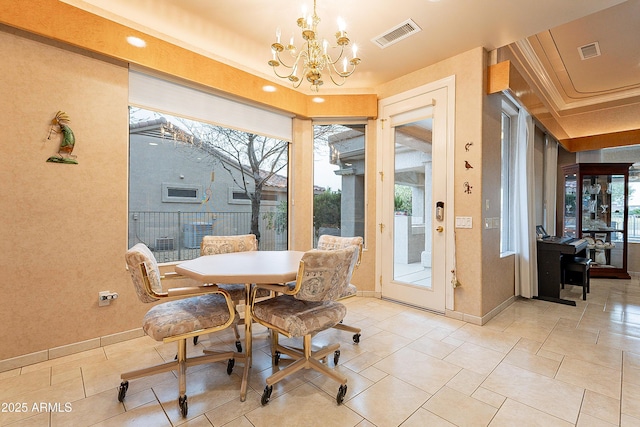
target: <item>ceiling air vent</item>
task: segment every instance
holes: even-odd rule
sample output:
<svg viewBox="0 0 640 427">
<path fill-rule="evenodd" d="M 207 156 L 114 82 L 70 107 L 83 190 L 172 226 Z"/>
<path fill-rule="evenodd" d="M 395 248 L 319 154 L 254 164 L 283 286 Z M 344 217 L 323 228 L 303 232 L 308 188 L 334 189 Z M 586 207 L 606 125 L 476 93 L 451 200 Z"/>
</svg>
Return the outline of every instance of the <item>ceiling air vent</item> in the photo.
<svg viewBox="0 0 640 427">
<path fill-rule="evenodd" d="M 422 30 L 413 20 L 409 19 L 394 27 L 382 34 L 370 40 L 378 46 L 383 49 L 404 39 Z"/>
<path fill-rule="evenodd" d="M 599 46 L 598 42 L 594 42 L 580 47 L 578 49 L 581 59 L 584 60 L 599 56 L 601 55 Z"/>
</svg>

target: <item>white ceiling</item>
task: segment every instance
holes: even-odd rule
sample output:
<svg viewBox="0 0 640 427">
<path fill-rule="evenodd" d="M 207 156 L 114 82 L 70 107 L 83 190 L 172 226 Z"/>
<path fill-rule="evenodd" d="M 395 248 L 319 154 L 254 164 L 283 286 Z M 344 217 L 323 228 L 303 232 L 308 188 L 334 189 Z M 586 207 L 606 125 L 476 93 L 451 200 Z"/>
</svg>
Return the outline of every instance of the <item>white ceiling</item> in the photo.
<svg viewBox="0 0 640 427">
<path fill-rule="evenodd" d="M 511 57 L 522 64 L 527 78 L 532 82 L 543 102 L 544 106 L 561 126 L 563 130 L 556 135 L 560 138 L 571 138 L 622 131 L 640 129 L 640 42 L 640 0 L 629 0 L 615 6 L 539 33 L 508 46 L 504 55 L 498 56 Z M 600 56 L 582 60 L 579 53 L 579 47 L 596 42 L 599 44 Z M 538 114 L 539 119 L 545 114 Z"/>
<path fill-rule="evenodd" d="M 418 0 L 317 0 L 317 12 L 322 20 L 317 30 L 325 39 L 334 40 L 338 15 L 345 20 L 348 37 L 359 46 L 358 56 L 363 60 L 355 72 L 340 89 L 326 81 L 320 93 L 374 93 L 376 86 L 479 46 L 492 50 L 518 42 L 518 48 L 530 54 L 530 72 L 549 107 L 558 118 L 598 108 L 601 104 L 640 95 L 640 0 Z M 275 41 L 276 28 L 281 27 L 283 41 L 294 35 L 298 46 L 302 37 L 295 22 L 301 15 L 302 3 L 312 10 L 312 0 L 270 0 L 61 0 L 68 3 L 283 85 L 289 82 L 275 77 L 267 62 L 271 59 L 270 45 Z M 385 49 L 378 48 L 371 40 L 410 18 L 421 27 L 421 31 Z M 577 47 L 598 40 L 604 56 L 584 61 L 577 59 Z M 580 131 L 565 132 L 569 136 L 582 136 Z M 308 85 L 303 84 L 299 90 L 310 94 Z M 623 131 L 633 125 L 621 124 Z M 599 133 L 594 127 L 589 133 Z"/>
</svg>

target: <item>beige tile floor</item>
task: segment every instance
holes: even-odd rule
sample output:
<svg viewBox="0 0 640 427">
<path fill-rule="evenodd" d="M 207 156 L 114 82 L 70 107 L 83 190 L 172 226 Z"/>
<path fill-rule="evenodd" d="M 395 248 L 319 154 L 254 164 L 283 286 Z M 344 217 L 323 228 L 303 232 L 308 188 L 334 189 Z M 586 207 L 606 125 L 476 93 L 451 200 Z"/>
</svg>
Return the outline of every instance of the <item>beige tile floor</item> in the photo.
<svg viewBox="0 0 640 427">
<path fill-rule="evenodd" d="M 520 299 L 482 327 L 374 298 L 352 298 L 346 301 L 349 313 L 345 322 L 363 327 L 360 345 L 353 344 L 351 334 L 330 329 L 314 339 L 319 344 L 338 340 L 342 343 L 338 370 L 348 377 L 348 392 L 343 405 L 337 406 L 335 400 L 338 384 L 311 371 L 301 371 L 274 386 L 271 402 L 263 408 L 259 402 L 265 378 L 273 372 L 265 328 L 255 327 L 255 355 L 246 402 L 239 402 L 240 366 L 228 377 L 225 363 L 196 366 L 188 371 L 189 415 L 185 420 L 179 414 L 177 404 L 177 382 L 173 372 L 132 381 L 123 405 L 116 400 L 120 372 L 147 366 L 174 358 L 175 346 L 159 344 L 146 337 L 0 373 L 0 425 L 21 426 L 232 426 L 236 427 L 263 426 L 410 426 L 640 426 L 640 279 L 625 280 L 594 279 L 587 301 L 581 301 L 581 288 L 567 287 L 562 296 L 577 301 L 577 308 L 536 300 Z M 190 346 L 190 355 L 200 354 L 205 346 L 233 347 L 233 335 L 226 333 L 201 338 L 197 346 Z M 281 367 L 289 362 L 283 357 Z"/>
</svg>

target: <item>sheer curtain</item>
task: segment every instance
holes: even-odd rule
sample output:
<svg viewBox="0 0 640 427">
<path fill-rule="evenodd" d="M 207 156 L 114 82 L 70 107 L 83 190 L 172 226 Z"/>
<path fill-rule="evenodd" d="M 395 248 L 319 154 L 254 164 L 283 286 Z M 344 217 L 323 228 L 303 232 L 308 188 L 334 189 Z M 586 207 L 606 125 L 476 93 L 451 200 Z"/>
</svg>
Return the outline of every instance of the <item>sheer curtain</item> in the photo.
<svg viewBox="0 0 640 427">
<path fill-rule="evenodd" d="M 515 294 L 530 298 L 537 294 L 537 267 L 535 228 L 535 198 L 533 181 L 534 175 L 534 131 L 532 117 L 521 107 L 518 114 L 517 139 L 515 152 L 514 173 L 514 181 L 515 185 L 514 198 L 515 207 L 514 242 L 516 256 L 515 275 Z"/>
<path fill-rule="evenodd" d="M 544 221 L 545 229 L 549 235 L 563 235 L 561 233 L 556 232 L 556 210 L 557 181 L 558 173 L 557 169 L 558 149 L 558 142 L 547 133 L 545 138 L 546 142 L 545 145 L 544 162 L 545 166 L 544 177 Z"/>
</svg>

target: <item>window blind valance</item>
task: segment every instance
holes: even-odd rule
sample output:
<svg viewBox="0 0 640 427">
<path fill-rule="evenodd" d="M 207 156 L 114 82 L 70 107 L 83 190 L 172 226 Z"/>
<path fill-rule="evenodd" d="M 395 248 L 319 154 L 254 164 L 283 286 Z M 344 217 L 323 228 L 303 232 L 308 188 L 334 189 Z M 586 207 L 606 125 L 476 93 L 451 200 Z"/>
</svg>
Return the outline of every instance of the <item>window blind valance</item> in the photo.
<svg viewBox="0 0 640 427">
<path fill-rule="evenodd" d="M 142 73 L 138 71 L 129 70 L 129 104 L 135 106 L 184 117 L 230 128 L 290 142 L 292 141 L 292 117 L 232 100 Z"/>
</svg>

